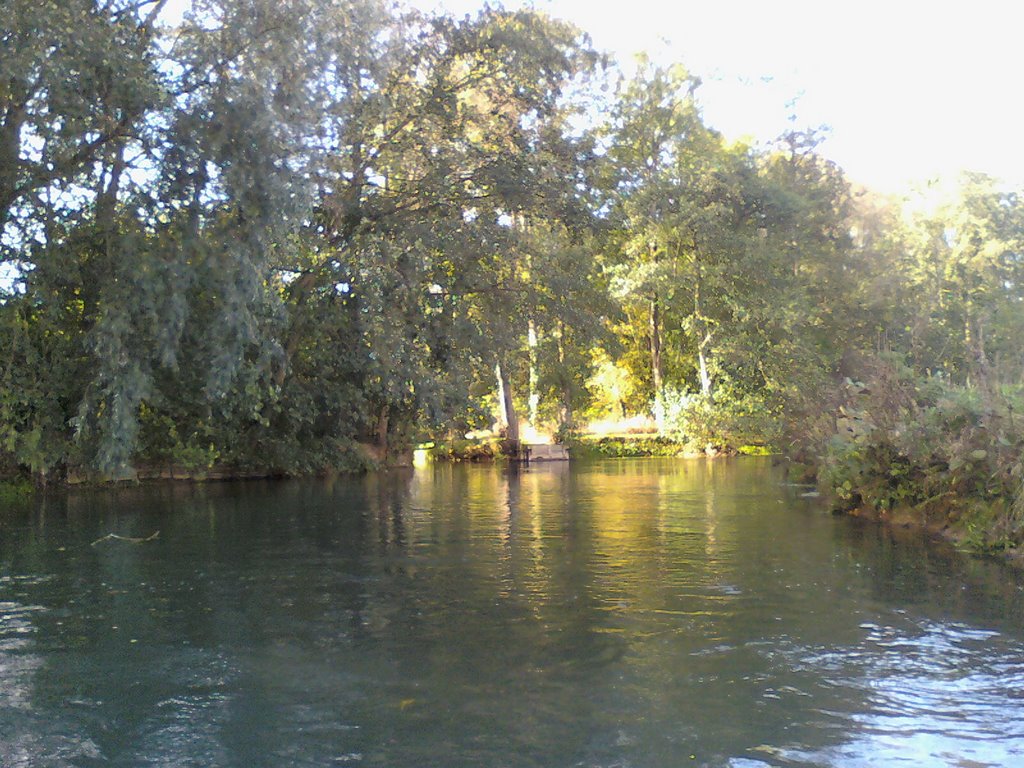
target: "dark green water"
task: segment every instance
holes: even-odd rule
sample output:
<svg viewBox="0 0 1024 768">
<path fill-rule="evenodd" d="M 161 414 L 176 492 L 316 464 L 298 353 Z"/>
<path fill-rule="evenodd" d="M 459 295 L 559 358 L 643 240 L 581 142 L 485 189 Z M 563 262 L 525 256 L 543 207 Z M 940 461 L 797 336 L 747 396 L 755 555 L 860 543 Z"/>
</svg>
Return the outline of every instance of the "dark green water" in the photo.
<svg viewBox="0 0 1024 768">
<path fill-rule="evenodd" d="M 851 766 L 1024 766 L 1024 595 L 1020 578 L 1002 568 L 872 526 L 833 517 L 788 486 L 765 459 L 725 461 L 626 461 L 522 470 L 451 466 L 354 480 L 145 488 L 53 498 L 36 507 L 0 510 L 0 766 L 300 766 L 488 767 Z M 108 533 L 145 538 L 158 529 L 159 539 L 140 544 L 97 539 Z"/>
</svg>

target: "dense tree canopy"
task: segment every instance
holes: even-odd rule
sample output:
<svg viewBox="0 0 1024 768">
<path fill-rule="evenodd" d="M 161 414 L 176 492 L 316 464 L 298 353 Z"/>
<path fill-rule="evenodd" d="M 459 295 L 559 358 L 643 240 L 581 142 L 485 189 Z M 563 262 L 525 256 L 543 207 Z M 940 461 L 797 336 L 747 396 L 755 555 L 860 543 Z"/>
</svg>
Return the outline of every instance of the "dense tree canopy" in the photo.
<svg viewBox="0 0 1024 768">
<path fill-rule="evenodd" d="M 699 79 L 679 66 L 663 68 L 646 61 L 609 89 L 614 72 L 578 29 L 538 12 L 490 8 L 463 20 L 402 10 L 376 0 L 196 0 L 180 23 L 169 24 L 164 0 L 10 0 L 0 25 L 0 457 L 45 479 L 68 471 L 116 478 L 141 463 L 229 464 L 285 472 L 351 466 L 371 443 L 377 458 L 428 436 L 456 435 L 497 421 L 514 443 L 521 420 L 567 437 L 590 419 L 649 415 L 658 429 L 701 448 L 808 442 L 811 429 L 792 429 L 835 406 L 828 393 L 863 375 L 868 355 L 895 353 L 917 375 L 996 394 L 1021 381 L 1023 207 L 1018 197 L 984 176 L 967 176 L 944 204 L 924 211 L 850 187 L 840 169 L 818 153 L 816 133 L 793 130 L 768 148 L 732 143 L 705 123 L 698 105 Z"/>
</svg>

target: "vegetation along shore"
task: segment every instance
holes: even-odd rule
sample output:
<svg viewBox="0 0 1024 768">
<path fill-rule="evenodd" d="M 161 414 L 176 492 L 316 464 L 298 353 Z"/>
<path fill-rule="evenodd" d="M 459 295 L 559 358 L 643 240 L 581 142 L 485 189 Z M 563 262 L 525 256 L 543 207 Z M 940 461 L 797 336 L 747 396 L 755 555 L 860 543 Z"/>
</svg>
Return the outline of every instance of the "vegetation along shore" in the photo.
<svg viewBox="0 0 1024 768">
<path fill-rule="evenodd" d="M 5 13 L 0 115 L 0 474 L 21 486 L 124 479 L 150 473 L 291 475 L 372 468 L 405 459 L 416 444 L 467 448 L 466 434 L 489 435 L 474 452 L 516 454 L 521 443 L 544 435 L 586 455 L 775 452 L 788 457 L 793 480 L 816 483 L 841 511 L 946 529 L 977 550 L 1015 551 L 1024 541 L 1024 351 L 1024 205 L 1017 191 L 979 173 L 932 185 L 921 196 L 891 197 L 855 185 L 819 150 L 820 132 L 795 126 L 767 147 L 729 140 L 706 123 L 699 106 L 700 78 L 684 68 L 643 61 L 626 75 L 576 27 L 540 12 L 493 7 L 463 18 L 401 10 L 374 0 L 211 0 L 172 22 L 159 2 L 15 2 Z"/>
</svg>

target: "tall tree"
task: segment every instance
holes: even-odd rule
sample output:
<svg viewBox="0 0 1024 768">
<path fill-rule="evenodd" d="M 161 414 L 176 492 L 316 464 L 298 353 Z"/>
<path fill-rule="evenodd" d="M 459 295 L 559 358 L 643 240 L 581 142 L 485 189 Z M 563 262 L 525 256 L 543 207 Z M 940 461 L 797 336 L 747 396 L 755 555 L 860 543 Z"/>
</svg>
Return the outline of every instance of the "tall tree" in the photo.
<svg viewBox="0 0 1024 768">
<path fill-rule="evenodd" d="M 699 81 L 680 66 L 665 69 L 641 60 L 641 67 L 634 79 L 621 83 L 617 100 L 607 127 L 608 156 L 618 237 L 616 248 L 622 255 L 618 281 L 620 293 L 642 298 L 647 305 L 649 354 L 654 415 L 660 429 L 664 420 L 665 371 L 663 342 L 666 308 L 671 299 L 677 265 L 673 257 L 674 220 L 683 204 L 684 182 L 677 174 L 685 157 L 694 155 L 693 147 L 711 138 L 700 117 L 695 98 Z"/>
<path fill-rule="evenodd" d="M 572 221 L 584 211 L 574 182 L 586 148 L 565 131 L 565 87 L 597 61 L 576 29 L 534 13 L 486 10 L 476 19 L 426 18 L 412 14 L 392 20 L 394 33 L 374 36 L 326 73 L 334 99 L 324 107 L 325 132 L 338 138 L 318 178 L 322 199 L 307 235 L 312 259 L 293 268 L 299 274 L 286 288 L 293 318 L 284 346 L 286 364 L 277 370 L 279 384 L 296 368 L 293 353 L 300 339 L 308 339 L 308 321 L 316 322 L 312 308 L 343 283 L 351 301 L 364 302 L 363 323 L 379 328 L 386 315 L 408 344 L 395 356 L 376 349 L 372 365 L 383 388 L 374 408 L 378 426 L 385 411 L 406 421 L 427 412 L 440 416 L 440 393 L 472 378 L 453 368 L 455 346 L 470 349 L 489 367 L 503 371 L 509 405 L 513 400 L 509 361 L 503 359 L 519 337 L 517 307 L 522 306 L 524 265 L 519 259 L 512 223 L 537 214 Z M 379 268 L 397 279 L 382 282 L 373 276 Z M 389 284 L 377 301 L 369 297 Z"/>
</svg>

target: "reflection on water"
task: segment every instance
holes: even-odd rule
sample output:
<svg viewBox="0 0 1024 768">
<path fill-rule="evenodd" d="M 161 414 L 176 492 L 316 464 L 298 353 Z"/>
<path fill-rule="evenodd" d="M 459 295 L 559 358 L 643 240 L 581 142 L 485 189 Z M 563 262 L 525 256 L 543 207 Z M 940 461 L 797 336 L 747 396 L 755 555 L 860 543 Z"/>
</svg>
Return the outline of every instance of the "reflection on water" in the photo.
<svg viewBox="0 0 1024 768">
<path fill-rule="evenodd" d="M 515 469 L 446 467 L 323 482 L 149 488 L 48 498 L 44 507 L 0 514 L 0 766 L 637 766 L 1012 766 L 1024 764 L 1024 599 L 1018 576 L 920 540 L 830 515 L 786 485 L 766 460 L 707 461 L 666 460 Z M 157 529 L 161 537 L 145 544 L 93 541 L 108 533 L 145 538 Z"/>
</svg>

